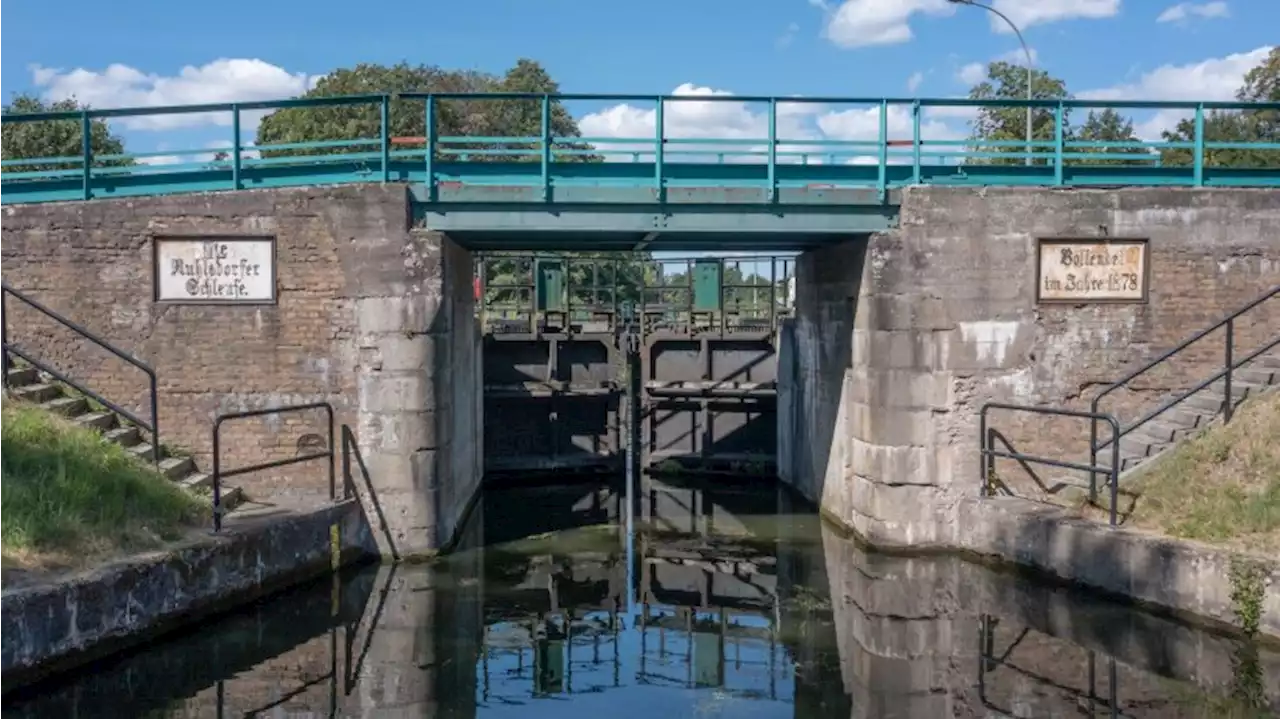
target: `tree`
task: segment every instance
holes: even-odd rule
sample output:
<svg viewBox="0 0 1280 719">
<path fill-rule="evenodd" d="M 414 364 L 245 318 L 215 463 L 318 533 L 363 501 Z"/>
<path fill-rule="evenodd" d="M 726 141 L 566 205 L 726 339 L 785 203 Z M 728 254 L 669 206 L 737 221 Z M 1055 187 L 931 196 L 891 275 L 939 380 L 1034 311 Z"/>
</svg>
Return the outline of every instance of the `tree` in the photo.
<svg viewBox="0 0 1280 719">
<path fill-rule="evenodd" d="M 1026 140 L 1026 107 L 983 107 L 972 124 L 971 140 L 1011 142 Z M 1026 67 L 1004 62 L 992 62 L 987 67 L 987 79 L 973 87 L 969 94 L 970 99 L 1015 100 L 1026 100 Z M 1068 97 L 1065 82 L 1040 70 L 1032 70 L 1032 99 L 1056 99 Z M 1034 141 L 1051 141 L 1055 139 L 1055 111 L 1051 108 L 1035 108 L 1032 112 L 1032 136 Z M 1008 158 L 969 159 L 972 164 L 1025 164 L 1025 145 L 1008 145 L 995 147 L 975 145 L 974 151 L 990 154 L 999 153 L 1024 153 Z M 1047 164 L 1050 160 L 1037 157 L 1036 164 Z M 1032 150 L 1041 153 L 1045 151 L 1042 146 Z M 1070 119 L 1064 115 L 1064 123 Z"/>
<path fill-rule="evenodd" d="M 1076 140 L 1103 143 L 1135 143 L 1140 142 L 1134 131 L 1133 120 L 1124 117 L 1113 109 L 1108 108 L 1100 112 L 1090 111 L 1083 125 L 1071 134 Z M 1094 147 L 1077 148 L 1077 151 L 1093 155 L 1106 154 L 1114 154 L 1123 156 L 1116 159 L 1094 159 L 1068 160 L 1069 164 L 1097 165 L 1143 165 L 1150 166 L 1155 156 L 1144 152 L 1136 147 Z"/>
<path fill-rule="evenodd" d="M 1214 110 L 1204 114 L 1204 141 L 1209 142 L 1280 142 L 1280 112 L 1273 110 Z M 1280 102 L 1280 47 L 1272 49 L 1266 58 L 1244 76 L 1242 85 L 1235 94 L 1239 102 Z M 1206 166 L 1268 168 L 1280 167 L 1280 151 L 1245 148 L 1230 148 L 1224 149 L 1206 148 L 1203 161 Z M 1162 132 L 1165 142 L 1191 143 L 1195 141 L 1195 123 L 1193 117 L 1179 121 L 1173 130 Z M 1182 147 L 1161 149 L 1162 164 L 1169 166 L 1188 166 L 1193 164 L 1194 150 Z"/>
<path fill-rule="evenodd" d="M 526 93 L 557 93 L 559 87 L 538 62 L 522 59 L 501 78 L 474 71 L 453 71 L 426 65 L 411 66 L 403 62 L 391 67 L 369 64 L 335 70 L 327 75 L 302 97 L 313 98 L 361 94 L 514 92 Z M 256 143 L 261 145 L 379 138 L 381 130 L 380 108 L 375 102 L 352 105 L 298 107 L 278 110 L 265 117 L 259 126 Z M 435 102 L 437 136 L 454 137 L 498 137 L 537 136 L 541 133 L 541 100 L 515 100 L 443 99 Z M 394 98 L 390 103 L 389 131 L 392 137 L 421 138 L 426 136 L 425 101 Z M 559 138 L 580 136 L 576 122 L 558 100 L 551 105 L 551 133 Z M 264 157 L 298 154 L 332 154 L 369 151 L 368 145 L 262 151 Z M 475 143 L 449 143 L 448 148 L 455 151 L 509 149 L 509 144 L 479 142 Z M 476 154 L 470 160 L 513 160 L 512 155 Z"/>
<path fill-rule="evenodd" d="M 0 143 L 4 160 L 74 157 L 82 156 L 82 120 L 76 119 L 17 123 L 7 123 Z M 71 98 L 46 104 L 35 96 L 18 93 L 3 109 L 4 115 L 17 115 L 27 113 L 81 111 L 87 108 Z M 93 156 L 119 156 L 125 153 L 123 139 L 112 133 L 105 120 L 95 119 L 90 122 L 90 143 Z M 3 168 L 11 172 L 25 172 L 81 169 L 80 160 L 61 163 L 25 164 Z M 133 158 L 117 158 L 93 161 L 94 167 L 133 165 Z"/>
</svg>

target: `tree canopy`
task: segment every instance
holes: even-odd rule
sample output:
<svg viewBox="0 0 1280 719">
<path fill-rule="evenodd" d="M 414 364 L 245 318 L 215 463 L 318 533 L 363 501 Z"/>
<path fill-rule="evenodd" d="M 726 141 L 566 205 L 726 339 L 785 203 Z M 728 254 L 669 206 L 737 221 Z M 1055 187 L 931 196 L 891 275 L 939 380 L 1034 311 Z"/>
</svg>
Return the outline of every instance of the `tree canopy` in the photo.
<svg viewBox="0 0 1280 719">
<path fill-rule="evenodd" d="M 1208 142 L 1280 142 L 1280 113 L 1273 110 L 1222 111 L 1213 110 L 1204 115 L 1204 139 Z M 1266 58 L 1244 76 L 1243 83 L 1236 93 L 1236 99 L 1242 102 L 1280 102 L 1280 47 L 1272 49 Z M 1234 148 L 1224 149 L 1206 149 L 1204 163 L 1208 166 L 1270 168 L 1280 167 L 1280 151 Z M 1163 133 L 1164 140 L 1171 142 L 1193 142 L 1195 137 L 1194 117 L 1180 120 L 1174 129 Z M 1162 150 L 1162 163 L 1168 166 L 1185 166 L 1193 163 L 1193 150 L 1189 148 L 1171 148 Z"/>
<path fill-rule="evenodd" d="M 971 139 L 983 141 L 1024 141 L 1026 137 L 1026 109 L 1022 107 L 983 107 L 973 122 Z M 971 99 L 994 100 L 1024 100 L 1027 96 L 1027 70 L 1025 66 L 1004 62 L 993 62 L 988 65 L 987 78 L 973 87 L 968 94 Z M 1055 99 L 1067 96 L 1065 82 L 1041 70 L 1031 71 L 1031 99 Z M 1050 141 L 1056 138 L 1054 112 L 1048 108 L 1035 108 L 1032 112 L 1032 139 L 1036 141 Z M 1025 156 L 1021 154 L 1006 158 L 994 158 L 975 160 L 975 164 L 1024 164 Z M 1025 146 L 981 147 L 979 151 L 986 153 L 1025 153 Z M 1037 163 L 1043 164 L 1045 160 L 1037 158 Z M 1043 148 L 1037 148 L 1036 152 L 1044 152 Z"/>
<path fill-rule="evenodd" d="M 1205 114 L 1204 133 L 1207 142 L 1280 142 L 1280 112 L 1272 110 L 1215 111 Z M 971 137 L 979 151 L 990 154 L 1023 152 L 1022 146 L 977 147 L 975 141 L 1017 141 L 1025 139 L 1026 110 L 1019 107 L 985 107 L 972 122 Z M 1069 111 L 1065 118 L 1064 138 L 1068 141 L 1090 141 L 1111 143 L 1138 142 L 1133 121 L 1113 109 L 1090 111 L 1083 124 L 1072 126 Z M 969 98 L 1018 100 L 1026 97 L 1026 67 L 1010 63 L 994 62 L 987 67 L 987 78 L 970 89 Z M 1280 102 L 1280 48 L 1274 48 L 1263 61 L 1244 76 L 1236 97 L 1240 102 Z M 1280 167 L 1280 151 L 1231 148 L 1205 150 L 1205 165 L 1223 167 Z M 1068 160 L 1069 164 L 1149 164 L 1157 158 L 1154 152 L 1145 157 L 1135 148 L 1094 147 L 1074 149 L 1094 156 L 1086 160 Z M 1070 98 L 1065 81 L 1040 70 L 1032 70 L 1032 99 Z M 1035 141 L 1055 140 L 1055 122 L 1052 108 L 1036 108 L 1032 114 L 1032 136 Z M 1180 120 L 1173 129 L 1162 133 L 1164 141 L 1188 143 L 1195 141 L 1195 124 L 1192 118 Z M 1164 166 L 1185 166 L 1192 164 L 1193 150 L 1189 148 L 1160 149 L 1159 158 Z M 1007 158 L 971 159 L 972 164 L 1023 164 L 1023 157 L 1015 155 Z M 1099 154 L 1117 155 L 1115 160 L 1097 158 Z M 1048 163 L 1047 159 L 1036 158 L 1037 164 Z"/>
<path fill-rule="evenodd" d="M 0 142 L 3 160 L 73 157 L 82 156 L 82 122 L 78 120 L 52 120 L 26 123 L 7 123 Z M 2 108 L 5 115 L 28 113 L 78 111 L 87 110 L 73 98 L 47 103 L 32 95 L 18 94 Z M 125 153 L 123 139 L 112 133 L 105 120 L 95 119 L 90 122 L 90 141 L 94 156 L 121 155 Z M 77 169 L 81 167 L 81 162 L 72 162 L 22 165 L 5 168 L 11 172 L 24 172 Z M 94 166 L 121 165 L 132 164 L 132 159 L 119 158 L 111 160 L 95 161 Z"/>
<path fill-rule="evenodd" d="M 501 77 L 470 70 L 447 70 L 436 66 L 401 63 L 391 66 L 360 64 L 352 68 L 340 68 L 323 77 L 303 98 L 315 98 L 362 94 L 507 92 L 514 93 L 557 93 L 560 87 L 538 62 L 522 58 Z M 261 145 L 361 139 L 372 140 L 380 136 L 381 120 L 379 107 L 372 103 L 356 105 L 300 107 L 277 110 L 266 116 L 258 127 L 256 144 Z M 437 135 L 442 136 L 506 137 L 539 136 L 541 129 L 541 101 L 516 99 L 483 100 L 441 99 L 435 106 Z M 393 137 L 418 138 L 426 136 L 425 101 L 394 98 L 390 104 L 389 130 Z M 560 101 L 552 102 L 550 123 L 554 137 L 580 137 L 576 121 Z M 263 156 L 368 151 L 368 147 L 337 146 L 321 149 L 289 150 L 264 150 Z M 450 148 L 494 149 L 495 143 L 450 144 Z M 517 159 L 509 156 L 474 155 L 471 159 Z M 591 159 L 581 154 L 574 159 Z"/>
</svg>

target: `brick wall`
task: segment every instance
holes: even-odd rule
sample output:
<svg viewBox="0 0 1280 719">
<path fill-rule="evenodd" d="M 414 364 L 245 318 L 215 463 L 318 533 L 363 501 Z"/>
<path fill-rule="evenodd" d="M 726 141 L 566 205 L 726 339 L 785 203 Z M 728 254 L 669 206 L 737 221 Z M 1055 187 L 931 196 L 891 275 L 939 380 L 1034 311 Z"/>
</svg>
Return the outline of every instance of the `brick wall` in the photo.
<svg viewBox="0 0 1280 719">
<path fill-rule="evenodd" d="M 1099 388 L 1280 283 L 1280 201 L 1274 191 L 1200 189 L 1053 190 L 917 188 L 904 193 L 900 229 L 807 254 L 798 264 L 797 318 L 787 333 L 792 397 L 779 400 L 795 415 L 784 421 L 784 475 L 832 514 L 877 541 L 910 544 L 949 544 L 954 536 L 956 502 L 978 491 L 978 410 L 987 401 L 1085 408 Z M 1150 294 L 1146 304 L 1037 305 L 1036 238 L 1058 236 L 1099 236 L 1104 228 L 1108 236 L 1149 238 Z M 1187 386 L 1221 368 L 1222 340 L 1208 336 L 1200 347 L 1136 385 L 1138 392 L 1115 395 L 1103 408 L 1131 421 L 1170 390 Z M 1065 459 L 1088 458 L 1087 424 L 993 414 L 993 423 L 1019 450 Z M 1273 301 L 1237 326 L 1236 351 L 1247 351 L 1280 333 L 1280 303 Z"/>
<path fill-rule="evenodd" d="M 318 401 L 330 401 L 338 412 L 337 423 L 355 424 L 354 298 L 361 292 L 361 264 L 376 256 L 370 245 L 389 245 L 395 254 L 408 240 L 408 205 L 404 187 L 371 185 L 229 193 L 5 207 L 3 217 L 4 280 L 154 366 L 160 385 L 159 419 L 162 442 L 193 451 L 202 470 L 210 467 L 210 434 L 214 417 L 220 413 Z M 264 234 L 276 237 L 278 301 L 274 306 L 229 306 L 159 305 L 153 302 L 151 239 L 156 234 Z M 10 337 L 107 397 L 147 416 L 146 376 L 9 298 Z M 322 411 L 300 415 L 236 421 L 225 426 L 222 455 L 224 469 L 297 454 L 302 436 L 312 433 L 328 438 Z M 327 494 L 327 478 L 319 462 L 235 478 L 252 495 Z"/>
</svg>

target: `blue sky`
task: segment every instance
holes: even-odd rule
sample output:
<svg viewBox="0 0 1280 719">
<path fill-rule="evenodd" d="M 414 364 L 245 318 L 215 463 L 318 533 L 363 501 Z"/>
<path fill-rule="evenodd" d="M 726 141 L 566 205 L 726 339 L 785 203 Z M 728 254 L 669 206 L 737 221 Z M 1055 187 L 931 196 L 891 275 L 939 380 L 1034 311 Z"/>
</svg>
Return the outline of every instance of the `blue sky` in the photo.
<svg viewBox="0 0 1280 719">
<path fill-rule="evenodd" d="M 990 13 L 937 0 L 653 0 L 643 3 L 568 0 L 476 0 L 365 6 L 321 0 L 306 2 L 224 0 L 215 4 L 149 0 L 44 2 L 11 0 L 3 34 L 3 95 L 29 90 L 53 99 L 73 94 L 99 107 L 262 99 L 295 95 L 328 70 L 361 62 L 419 62 L 500 72 L 522 55 L 542 61 L 566 91 L 640 93 L 705 90 L 743 94 L 947 97 L 964 93 L 983 63 L 1019 51 L 1015 36 L 995 27 Z M 1152 99 L 1229 99 L 1244 71 L 1262 58 L 1280 26 L 1280 0 L 991 0 L 1021 25 L 1039 66 L 1064 79 L 1076 95 Z M 679 112 L 668 111 L 669 132 L 695 137 L 759 131 L 761 115 L 748 106 L 686 106 Z M 204 148 L 225 140 L 228 131 L 210 118 L 189 118 L 184 128 L 132 126 L 122 128 L 134 149 Z M 823 108 L 788 127 L 800 136 L 863 137 L 876 126 L 870 111 Z M 577 108 L 587 134 L 650 134 L 652 111 L 642 107 L 601 108 Z M 925 132 L 942 137 L 964 132 L 963 115 L 933 117 Z M 1177 117 L 1138 115 L 1143 134 L 1152 135 Z M 902 117 L 893 117 L 891 132 L 900 132 Z"/>
</svg>

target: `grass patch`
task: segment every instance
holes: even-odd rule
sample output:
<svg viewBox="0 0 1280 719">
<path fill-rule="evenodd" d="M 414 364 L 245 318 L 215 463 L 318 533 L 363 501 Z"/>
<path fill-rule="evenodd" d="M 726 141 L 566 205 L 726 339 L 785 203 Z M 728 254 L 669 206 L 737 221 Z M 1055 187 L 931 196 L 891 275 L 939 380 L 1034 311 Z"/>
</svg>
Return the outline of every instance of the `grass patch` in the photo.
<svg viewBox="0 0 1280 719">
<path fill-rule="evenodd" d="M 1164 457 L 1136 480 L 1134 487 L 1139 496 L 1128 523 L 1174 536 L 1274 555 L 1280 548 L 1280 393 L 1273 392 L 1242 404 L 1228 425 L 1214 427 Z"/>
<path fill-rule="evenodd" d="M 205 504 L 126 452 L 123 447 L 104 441 L 98 434 L 30 404 L 10 399 L 4 403 L 0 425 L 3 445 L 0 462 L 3 523 L 0 533 L 5 568 L 34 569 L 81 566 L 104 557 L 151 549 L 184 536 L 192 528 L 204 525 L 208 512 Z"/>
</svg>

